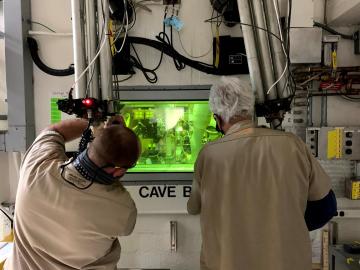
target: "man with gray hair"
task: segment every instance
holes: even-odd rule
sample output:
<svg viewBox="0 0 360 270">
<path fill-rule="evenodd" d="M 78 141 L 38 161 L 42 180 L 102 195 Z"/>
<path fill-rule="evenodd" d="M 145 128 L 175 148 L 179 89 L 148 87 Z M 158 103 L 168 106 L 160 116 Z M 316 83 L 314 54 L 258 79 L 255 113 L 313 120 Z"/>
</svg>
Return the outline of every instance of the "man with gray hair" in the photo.
<svg viewBox="0 0 360 270">
<path fill-rule="evenodd" d="M 209 102 L 219 131 L 223 133 L 224 137 L 207 144 L 200 152 L 196 162 L 192 191 L 188 204 L 188 213 L 200 215 L 202 234 L 201 270 L 289 270 L 311 270 L 311 245 L 308 231 L 319 228 L 326 224 L 336 213 L 336 199 L 331 189 L 329 177 L 301 140 L 293 134 L 264 128 L 257 128 L 253 121 L 255 98 L 250 86 L 245 82 L 233 77 L 223 77 L 220 82 L 211 88 Z"/>
</svg>

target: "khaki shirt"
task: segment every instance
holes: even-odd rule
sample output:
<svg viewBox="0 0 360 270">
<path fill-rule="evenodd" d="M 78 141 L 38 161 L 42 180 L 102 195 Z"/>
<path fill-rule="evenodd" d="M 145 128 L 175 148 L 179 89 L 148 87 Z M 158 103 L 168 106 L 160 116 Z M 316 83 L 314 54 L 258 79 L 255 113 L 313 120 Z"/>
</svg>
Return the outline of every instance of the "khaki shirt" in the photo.
<svg viewBox="0 0 360 270">
<path fill-rule="evenodd" d="M 330 180 L 317 161 L 310 153 L 304 143 L 293 134 L 261 128 L 255 128 L 250 120 L 234 124 L 224 137 L 214 142 L 207 144 L 201 151 L 196 162 L 192 193 L 188 203 L 188 211 L 192 214 L 201 214 L 200 219 L 203 239 L 201 257 L 201 270 L 311 270 L 311 247 L 308 230 L 304 218 L 307 201 L 318 200 L 326 196 L 330 190 Z"/>
<path fill-rule="evenodd" d="M 15 245 L 12 255 L 5 264 L 5 270 L 51 270 L 90 269 L 114 270 L 119 259 L 121 249 L 117 237 L 131 234 L 136 221 L 137 211 L 134 203 L 128 192 L 121 185 L 107 186 L 95 183 L 85 190 L 81 190 L 66 182 L 63 177 L 78 186 L 86 186 L 90 184 L 76 170 L 72 165 L 66 166 L 61 177 L 61 166 L 67 159 L 65 154 L 64 139 L 60 134 L 53 131 L 44 131 L 35 141 L 26 153 L 20 169 L 20 179 L 16 198 L 15 219 Z"/>
</svg>

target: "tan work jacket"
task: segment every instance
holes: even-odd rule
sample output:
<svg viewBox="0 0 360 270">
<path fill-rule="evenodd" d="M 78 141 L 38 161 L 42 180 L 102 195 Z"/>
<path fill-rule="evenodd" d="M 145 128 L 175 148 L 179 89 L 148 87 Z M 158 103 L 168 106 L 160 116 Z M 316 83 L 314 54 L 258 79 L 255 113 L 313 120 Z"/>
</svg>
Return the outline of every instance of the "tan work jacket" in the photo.
<svg viewBox="0 0 360 270">
<path fill-rule="evenodd" d="M 121 248 L 117 237 L 130 234 L 135 226 L 137 211 L 134 203 L 129 194 L 122 185 L 106 186 L 95 183 L 85 190 L 81 190 L 68 183 L 64 179 L 78 186 L 85 186 L 89 184 L 76 170 L 72 165 L 65 166 L 61 176 L 62 170 L 61 166 L 67 159 L 65 154 L 64 139 L 60 134 L 53 131 L 47 131 L 40 134 L 25 155 L 20 171 L 20 179 L 16 198 L 15 219 L 15 246 L 11 257 L 6 261 L 5 270 L 56 270 L 91 269 L 114 270 L 119 259 Z"/>
<path fill-rule="evenodd" d="M 201 255 L 201 270 L 311 270 L 311 248 L 308 230 L 304 218 L 307 201 L 320 200 L 330 192 L 330 180 L 315 158 L 310 153 L 304 143 L 294 135 L 289 133 L 262 128 L 255 128 L 250 120 L 234 124 L 224 137 L 214 142 L 207 144 L 201 151 L 196 162 L 192 193 L 188 203 L 188 211 L 192 214 L 200 214 L 203 243 Z"/>
</svg>

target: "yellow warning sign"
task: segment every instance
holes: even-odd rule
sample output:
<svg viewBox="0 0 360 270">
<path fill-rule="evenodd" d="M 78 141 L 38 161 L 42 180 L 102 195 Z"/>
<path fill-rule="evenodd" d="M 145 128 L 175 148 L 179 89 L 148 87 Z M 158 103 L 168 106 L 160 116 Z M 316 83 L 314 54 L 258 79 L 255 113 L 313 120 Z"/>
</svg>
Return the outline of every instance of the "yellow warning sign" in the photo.
<svg viewBox="0 0 360 270">
<path fill-rule="evenodd" d="M 342 131 L 340 128 L 336 128 L 336 129 L 328 131 L 328 135 L 327 154 L 327 158 L 330 159 L 338 159 L 342 157 Z"/>
</svg>

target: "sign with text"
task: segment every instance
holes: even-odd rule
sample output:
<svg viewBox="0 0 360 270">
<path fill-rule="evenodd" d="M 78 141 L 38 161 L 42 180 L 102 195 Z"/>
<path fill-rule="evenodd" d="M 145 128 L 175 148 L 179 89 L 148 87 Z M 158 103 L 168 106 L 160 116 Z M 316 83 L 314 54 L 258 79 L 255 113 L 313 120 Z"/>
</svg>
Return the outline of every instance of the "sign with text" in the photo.
<svg viewBox="0 0 360 270">
<path fill-rule="evenodd" d="M 156 186 L 141 186 L 139 190 L 139 194 L 138 195 L 142 198 L 175 198 L 179 195 L 177 191 L 177 186 L 158 185 Z M 185 198 L 191 197 L 190 196 L 191 190 L 191 186 L 182 186 L 180 197 L 181 196 Z"/>
<path fill-rule="evenodd" d="M 144 185 L 142 186 L 130 186 L 126 187 L 136 204 L 139 214 L 158 214 L 165 213 L 169 214 L 174 213 L 174 214 L 181 213 L 187 213 L 187 202 L 190 196 L 191 190 L 191 186 L 177 185 Z"/>
</svg>

